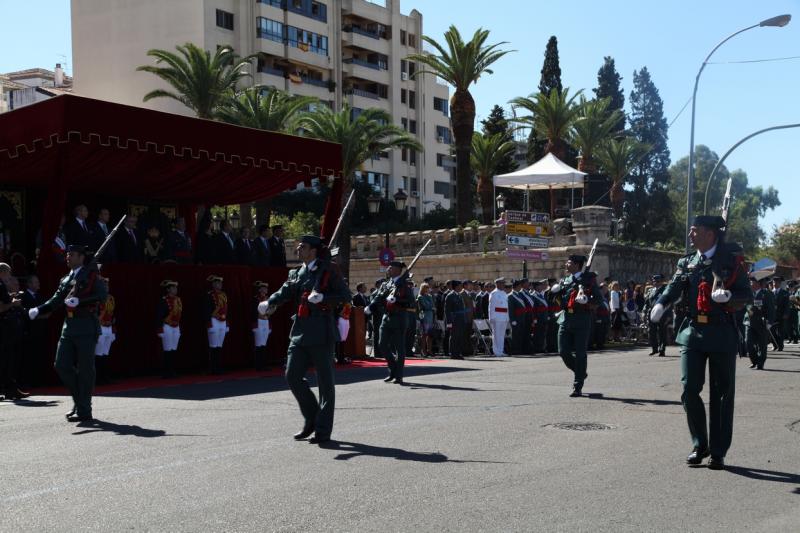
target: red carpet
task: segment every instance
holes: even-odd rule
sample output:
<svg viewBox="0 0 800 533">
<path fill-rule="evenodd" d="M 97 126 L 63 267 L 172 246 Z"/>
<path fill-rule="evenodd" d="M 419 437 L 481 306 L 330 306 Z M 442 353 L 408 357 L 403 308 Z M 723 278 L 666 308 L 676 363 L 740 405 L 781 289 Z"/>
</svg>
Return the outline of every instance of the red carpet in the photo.
<svg viewBox="0 0 800 533">
<path fill-rule="evenodd" d="M 215 383 L 232 380 L 275 377 L 282 378 L 284 372 L 282 367 L 276 367 L 265 371 L 247 370 L 232 371 L 221 375 L 198 374 L 181 376 L 169 379 L 163 379 L 157 376 L 146 376 L 124 380 L 110 384 L 97 386 L 93 395 L 110 394 L 135 390 L 193 384 Z M 336 366 L 337 371 L 374 367 L 386 367 L 385 361 L 381 359 L 365 359 L 363 360 L 354 360 L 350 363 Z M 29 391 L 33 396 L 50 395 L 61 395 L 66 394 L 66 390 L 60 386 L 55 387 L 40 388 Z M 426 364 L 436 362 L 436 359 L 406 359 L 406 365 Z"/>
</svg>

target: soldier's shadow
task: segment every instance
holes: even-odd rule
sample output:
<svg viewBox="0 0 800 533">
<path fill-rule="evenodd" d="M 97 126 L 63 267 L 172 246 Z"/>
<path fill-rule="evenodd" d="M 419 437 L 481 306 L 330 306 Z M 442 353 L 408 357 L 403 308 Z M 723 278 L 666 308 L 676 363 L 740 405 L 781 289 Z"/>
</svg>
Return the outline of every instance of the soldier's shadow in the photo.
<svg viewBox="0 0 800 533">
<path fill-rule="evenodd" d="M 13 403 L 18 406 L 27 407 L 50 407 L 59 405 L 61 402 L 54 400 L 40 400 L 22 399 L 14 400 Z"/>
<path fill-rule="evenodd" d="M 620 402 L 625 404 L 641 406 L 648 405 L 682 405 L 680 401 L 672 400 L 643 399 L 631 398 L 619 398 L 606 396 L 601 393 L 588 393 L 586 396 L 591 399 L 614 401 Z"/>
<path fill-rule="evenodd" d="M 332 440 L 320 447 L 327 449 L 343 451 L 333 459 L 337 460 L 349 460 L 360 456 L 388 458 L 403 461 L 408 461 L 428 463 L 505 463 L 501 461 L 457 460 L 448 458 L 446 455 L 439 452 L 414 452 L 398 448 L 376 446 L 359 443 Z"/>
<path fill-rule="evenodd" d="M 770 481 L 784 483 L 796 484 L 800 485 L 800 478 L 800 474 L 795 474 L 783 472 L 729 465 L 727 465 L 726 470 L 734 474 L 753 479 L 765 481 Z M 796 494 L 800 494 L 800 486 L 798 486 L 792 492 Z"/>
<path fill-rule="evenodd" d="M 451 391 L 482 391 L 484 390 L 471 387 L 461 387 L 442 384 L 425 384 L 421 383 L 405 382 L 405 387 L 412 389 L 433 389 Z"/>
<path fill-rule="evenodd" d="M 99 432 L 111 432 L 117 435 L 126 436 L 132 436 L 146 438 L 150 438 L 167 436 L 167 433 L 163 430 L 148 429 L 135 425 L 117 424 L 112 422 L 96 420 L 78 423 L 76 427 L 81 428 L 81 430 L 74 432 L 73 435 L 82 435 Z"/>
</svg>

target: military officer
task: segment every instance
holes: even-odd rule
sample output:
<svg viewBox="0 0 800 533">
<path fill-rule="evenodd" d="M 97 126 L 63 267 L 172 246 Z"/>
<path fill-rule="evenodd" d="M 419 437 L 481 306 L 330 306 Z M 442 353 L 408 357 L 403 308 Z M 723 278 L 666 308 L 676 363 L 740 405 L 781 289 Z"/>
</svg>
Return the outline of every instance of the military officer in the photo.
<svg viewBox="0 0 800 533">
<path fill-rule="evenodd" d="M 379 293 L 380 288 L 385 281 L 385 278 L 376 279 L 375 285 L 375 289 L 371 295 L 367 306 L 370 307 L 370 311 L 367 315 L 367 320 L 370 320 L 372 328 L 373 357 L 383 357 L 384 355 L 381 350 L 380 339 L 380 328 L 385 312 L 385 302 L 376 300 L 376 297 Z"/>
<path fill-rule="evenodd" d="M 464 359 L 464 355 L 463 343 L 466 324 L 464 301 L 460 294 L 462 286 L 462 282 L 458 280 L 452 280 L 447 283 L 452 289 L 446 294 L 444 305 L 445 309 L 445 323 L 447 331 L 449 335 L 448 355 L 454 359 Z"/>
<path fill-rule="evenodd" d="M 508 301 L 509 319 L 511 327 L 511 331 L 510 350 L 512 355 L 519 355 L 524 353 L 525 343 L 525 339 L 529 334 L 529 328 L 526 326 L 528 301 L 521 295 L 522 282 L 519 278 L 512 281 L 512 290 L 508 297 Z"/>
<path fill-rule="evenodd" d="M 505 278 L 498 278 L 494 282 L 496 288 L 489 294 L 488 311 L 489 322 L 492 334 L 493 350 L 494 357 L 505 357 L 505 334 L 508 322 L 508 296 L 505 290 Z"/>
<path fill-rule="evenodd" d="M 251 313 L 252 330 L 254 335 L 254 365 L 256 370 L 265 370 L 267 357 L 266 352 L 266 347 L 271 330 L 269 322 L 269 317 L 265 314 L 259 312 L 259 304 L 268 300 L 269 294 L 269 288 L 268 283 L 261 281 L 257 281 L 253 284 L 256 291 L 253 303 Z"/>
<path fill-rule="evenodd" d="M 750 285 L 753 292 L 753 302 L 746 305 L 746 313 L 744 317 L 745 333 L 745 340 L 749 357 L 751 361 L 751 369 L 762 369 L 767 357 L 767 350 L 769 335 L 769 330 L 775 322 L 775 302 L 773 293 L 766 287 L 767 279 L 759 280 L 750 276 Z"/>
<path fill-rule="evenodd" d="M 558 319 L 558 349 L 564 363 L 574 374 L 573 389 L 570 397 L 578 397 L 582 395 L 582 389 L 586 377 L 588 340 L 592 325 L 592 310 L 601 303 L 601 295 L 596 283 L 596 274 L 582 271 L 587 259 L 584 255 L 570 255 L 565 265 L 567 276 L 551 288 L 552 293 L 561 294 L 561 308 Z"/>
<path fill-rule="evenodd" d="M 182 301 L 178 295 L 178 283 L 171 280 L 163 280 L 160 285 L 164 293 L 158 304 L 157 313 L 157 332 L 162 342 L 163 360 L 163 378 L 171 378 L 175 376 L 174 363 L 181 335 L 180 324 L 182 313 Z"/>
<path fill-rule="evenodd" d="M 67 263 L 71 271 L 60 282 L 55 294 L 45 303 L 28 311 L 30 320 L 34 320 L 40 314 L 49 313 L 62 306 L 66 306 L 66 316 L 59 341 L 55 359 L 55 368 L 62 381 L 69 390 L 74 402 L 73 408 L 66 416 L 68 421 L 77 422 L 92 421 L 92 409 L 91 400 L 95 379 L 94 352 L 100 332 L 100 324 L 98 318 L 98 305 L 106 299 L 107 290 L 94 267 L 84 265 L 87 252 L 85 246 L 71 244 L 68 248 Z"/>
<path fill-rule="evenodd" d="M 407 282 L 407 277 L 402 275 L 405 263 L 398 261 L 392 261 L 389 266 L 388 273 L 389 278 L 384 281 L 373 297 L 372 302 L 365 309 L 365 314 L 370 315 L 377 306 L 384 305 L 385 312 L 379 328 L 380 348 L 380 353 L 386 358 L 389 374 L 383 381 L 392 382 L 403 385 L 403 376 L 406 351 L 406 333 L 409 316 L 408 309 L 415 305 L 413 293 Z"/>
<path fill-rule="evenodd" d="M 649 321 L 649 339 L 651 346 L 651 356 L 657 354 L 661 357 L 665 357 L 665 350 L 668 342 L 667 335 L 667 325 L 672 319 L 672 313 L 669 308 L 658 323 Z M 662 274 L 656 274 L 651 277 L 653 285 L 645 295 L 645 316 L 649 315 L 649 311 L 653 308 L 666 287 Z"/>
<path fill-rule="evenodd" d="M 789 293 L 784 284 L 784 278 L 781 276 L 775 276 L 773 279 L 774 286 L 775 306 L 776 310 L 774 327 L 771 327 L 776 344 L 776 351 L 783 351 L 784 347 L 784 341 L 786 337 L 786 329 L 789 319 Z"/>
<path fill-rule="evenodd" d="M 650 321 L 660 322 L 667 306 L 682 296 L 687 310 L 677 334 L 676 342 L 681 346 L 681 363 L 683 390 L 682 399 L 694 448 L 686 460 L 689 465 L 698 465 L 710 454 L 709 468 L 719 470 L 724 468 L 724 458 L 731 444 L 733 423 L 735 370 L 738 350 L 738 334 L 733 315 L 737 309 L 752 301 L 752 294 L 743 265 L 742 247 L 723 241 L 725 221 L 722 217 L 704 215 L 695 217 L 688 236 L 697 252 L 679 259 L 675 274 L 650 314 Z M 707 428 L 705 408 L 700 394 L 703 387 L 707 361 L 709 368 L 710 398 L 709 415 L 710 434 Z"/>
<path fill-rule="evenodd" d="M 95 350 L 96 384 L 102 384 L 109 382 L 107 363 L 111 346 L 116 338 L 115 316 L 114 315 L 116 306 L 114 297 L 108 292 L 106 299 L 99 304 L 99 311 L 98 318 L 100 323 L 101 331 Z M 104 282 L 108 291 L 110 291 L 110 287 L 109 278 L 100 276 L 100 280 Z"/>
<path fill-rule="evenodd" d="M 214 275 L 210 275 L 207 280 L 211 285 L 211 289 L 204 296 L 204 312 L 207 330 L 209 350 L 209 370 L 211 374 L 222 374 L 222 354 L 225 336 L 229 330 L 227 323 L 228 302 L 226 293 L 222 290 L 223 286 L 223 277 Z"/>
<path fill-rule="evenodd" d="M 285 376 L 290 388 L 298 403 L 304 419 L 303 429 L 293 436 L 295 440 L 302 440 L 315 433 L 309 442 L 323 444 L 330 440 L 334 420 L 335 392 L 333 364 L 335 345 L 340 339 L 337 327 L 336 309 L 338 305 L 351 302 L 351 295 L 337 269 L 332 267 L 327 248 L 319 237 L 306 235 L 299 240 L 296 250 L 301 266 L 289 272 L 287 281 L 267 301 L 259 304 L 259 312 L 270 316 L 278 306 L 288 302 L 295 310 L 291 332 Z M 319 387 L 319 402 L 311 390 L 305 377 L 307 371 L 312 365 L 315 369 Z"/>
</svg>

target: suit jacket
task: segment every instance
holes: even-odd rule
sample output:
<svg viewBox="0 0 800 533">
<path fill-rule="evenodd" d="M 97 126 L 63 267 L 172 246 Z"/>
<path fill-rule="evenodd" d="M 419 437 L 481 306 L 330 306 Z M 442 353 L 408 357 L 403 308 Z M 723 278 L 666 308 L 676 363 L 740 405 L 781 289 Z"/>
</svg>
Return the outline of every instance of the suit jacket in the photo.
<svg viewBox="0 0 800 533">
<path fill-rule="evenodd" d="M 360 293 L 356 293 L 353 298 L 353 305 L 359 307 L 366 307 L 369 305 L 369 301 L 366 295 Z"/>
<path fill-rule="evenodd" d="M 230 242 L 221 231 L 219 234 L 214 237 L 215 263 L 218 264 L 236 264 L 236 251 L 232 236 L 229 235 Z"/>
<path fill-rule="evenodd" d="M 190 264 L 192 261 L 192 247 L 190 238 L 185 232 L 182 234 L 175 230 L 173 230 L 168 233 L 166 241 L 166 254 L 167 260 L 173 260 L 180 264 Z"/>
<path fill-rule="evenodd" d="M 235 248 L 236 262 L 241 265 L 253 265 L 255 256 L 254 249 L 254 243 L 248 239 L 239 238 L 235 242 Z"/>
<path fill-rule="evenodd" d="M 143 256 L 143 239 L 139 233 L 135 230 L 132 231 L 135 238 L 130 235 L 128 229 L 123 227 L 118 232 L 115 236 L 116 242 L 116 257 L 119 262 L 132 263 L 142 263 L 144 259 Z"/>
<path fill-rule="evenodd" d="M 64 230 L 67 245 L 79 245 L 86 246 L 91 248 L 94 243 L 94 238 L 92 234 L 92 229 L 87 221 L 84 221 L 86 229 L 84 229 L 74 217 L 65 223 Z"/>
<path fill-rule="evenodd" d="M 106 225 L 105 231 L 98 221 L 91 226 L 89 226 L 92 238 L 91 250 L 96 252 L 110 233 L 113 228 L 108 225 Z M 104 251 L 101 257 L 97 258 L 99 263 L 112 263 L 116 258 L 115 242 L 114 242 L 113 238 Z"/>
<path fill-rule="evenodd" d="M 253 265 L 263 267 L 270 266 L 270 254 L 269 239 L 263 240 L 260 236 L 253 240 Z"/>
<path fill-rule="evenodd" d="M 270 266 L 286 267 L 286 256 L 284 240 L 273 235 L 268 239 L 270 256 Z"/>
</svg>

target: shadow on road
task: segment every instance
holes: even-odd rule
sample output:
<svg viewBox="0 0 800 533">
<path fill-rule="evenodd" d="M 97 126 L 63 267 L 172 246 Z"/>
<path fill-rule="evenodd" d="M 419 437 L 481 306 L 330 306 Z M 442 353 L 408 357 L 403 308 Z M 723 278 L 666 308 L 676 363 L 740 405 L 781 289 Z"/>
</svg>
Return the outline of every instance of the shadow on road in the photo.
<svg viewBox="0 0 800 533">
<path fill-rule="evenodd" d="M 601 393 L 589 393 L 585 396 L 591 399 L 613 401 L 621 402 L 625 404 L 642 406 L 647 405 L 681 405 L 681 401 L 671 400 L 643 399 L 631 398 L 619 398 L 606 396 Z"/>
<path fill-rule="evenodd" d="M 763 368 L 762 371 L 773 372 L 781 372 L 796 373 L 800 373 L 800 370 L 795 370 L 779 369 L 767 368 Z"/>
<path fill-rule="evenodd" d="M 168 436 L 195 436 L 193 435 L 169 435 L 163 430 L 157 430 L 144 428 L 134 425 L 118 424 L 106 421 L 96 420 L 85 422 L 81 422 L 75 426 L 82 429 L 72 434 L 75 435 L 82 435 L 99 432 L 112 432 L 118 435 L 125 436 L 133 436 L 145 438 L 150 438 Z"/>
<path fill-rule="evenodd" d="M 39 400 L 23 399 L 18 400 L 14 400 L 13 403 L 18 406 L 27 407 L 50 407 L 59 405 L 62 402 L 55 400 Z"/>
<path fill-rule="evenodd" d="M 432 389 L 450 391 L 466 391 L 487 392 L 487 390 L 470 387 L 465 387 L 453 386 L 442 384 L 432 384 L 414 383 L 406 381 L 405 384 L 406 387 L 412 389 Z"/>
<path fill-rule="evenodd" d="M 755 469 L 746 467 L 727 465 L 726 470 L 737 475 L 752 479 L 785 483 L 796 484 L 800 485 L 800 474 L 796 474 L 760 469 Z M 800 494 L 800 487 L 796 487 L 792 492 L 796 494 Z"/>
<path fill-rule="evenodd" d="M 439 452 L 414 452 L 398 448 L 376 446 L 359 443 L 332 440 L 321 446 L 326 449 L 337 450 L 344 452 L 336 456 L 334 460 L 347 460 L 361 456 L 389 458 L 404 461 L 408 461 L 430 463 L 486 463 L 503 464 L 506 462 L 500 461 L 458 460 L 450 459 L 445 455 Z"/>
</svg>

